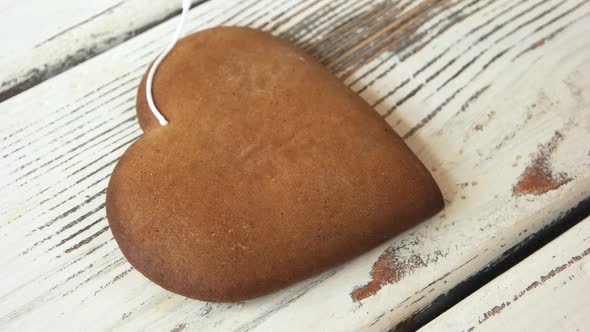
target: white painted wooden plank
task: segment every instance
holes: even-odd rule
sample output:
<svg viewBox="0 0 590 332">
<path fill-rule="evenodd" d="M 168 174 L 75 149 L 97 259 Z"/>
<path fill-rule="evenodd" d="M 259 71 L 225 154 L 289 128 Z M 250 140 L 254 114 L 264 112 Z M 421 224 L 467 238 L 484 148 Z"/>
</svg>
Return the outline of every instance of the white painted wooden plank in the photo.
<svg viewBox="0 0 590 332">
<path fill-rule="evenodd" d="M 69 28 L 92 17 L 98 13 L 114 9 L 122 4 L 119 0 L 113 0 L 84 3 L 76 1 L 55 1 L 52 6 L 45 1 L 39 0 L 20 1 L 14 0 L 4 0 L 0 5 L 0 14 L 3 18 L 0 24 L 0 38 L 4 41 L 3 46 L 4 53 L 0 55 L 0 59 L 10 58 L 17 52 L 28 51 L 35 46 L 43 43 Z"/>
<path fill-rule="evenodd" d="M 0 4 L 0 38 L 2 45 L 0 56 L 0 100 L 3 100 L 80 62 L 124 41 L 153 24 L 160 22 L 172 14 L 179 11 L 180 0 L 154 0 L 147 2 L 140 0 L 112 0 L 90 1 L 65 0 L 55 1 L 33 0 L 22 1 L 18 0 L 3 0 Z M 193 0 L 194 5 L 201 1 Z"/>
<path fill-rule="evenodd" d="M 448 204 L 442 213 L 355 260 L 267 297 L 235 304 L 214 304 L 185 299 L 158 288 L 132 269 L 120 253 L 108 229 L 104 209 L 104 190 L 116 159 L 140 133 L 134 118 L 135 89 L 146 66 L 164 45 L 176 22 L 167 22 L 0 104 L 0 253 L 0 329 L 35 330 L 41 323 L 45 328 L 141 330 L 145 329 L 230 330 L 286 330 L 375 331 L 388 330 L 552 221 L 590 195 L 590 116 L 587 111 L 590 99 L 590 42 L 585 36 L 590 32 L 589 1 L 464 1 L 403 1 L 382 5 L 369 1 L 210 1 L 190 11 L 189 30 L 224 24 L 247 25 L 270 31 L 305 47 L 370 103 L 399 132 L 437 178 Z"/>
<path fill-rule="evenodd" d="M 530 256 L 471 295 L 425 326 L 419 331 L 522 331 L 526 330 L 537 331 L 586 331 L 590 325 L 590 294 L 588 290 L 590 283 L 590 218 L 587 218 L 561 236 Z"/>
</svg>

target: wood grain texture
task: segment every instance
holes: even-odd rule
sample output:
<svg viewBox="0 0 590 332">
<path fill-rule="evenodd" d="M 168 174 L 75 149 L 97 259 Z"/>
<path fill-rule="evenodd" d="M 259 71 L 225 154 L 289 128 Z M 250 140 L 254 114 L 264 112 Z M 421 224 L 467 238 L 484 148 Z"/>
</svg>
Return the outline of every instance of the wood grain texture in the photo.
<svg viewBox="0 0 590 332">
<path fill-rule="evenodd" d="M 590 283 L 590 218 L 587 218 L 576 226 L 482 288 L 425 326 L 419 331 L 520 331 L 531 329 L 538 331 L 583 331 L 590 326 L 590 310 L 587 287 Z"/>
<path fill-rule="evenodd" d="M 177 0 L 156 0 L 148 2 L 137 0 L 110 0 L 86 2 L 71 0 L 50 1 L 34 0 L 23 1 L 15 0 L 4 0 L 0 5 L 0 39 L 3 43 L 0 58 L 0 101 L 7 99 L 88 59 L 123 42 L 128 39 L 173 16 L 179 11 Z M 193 0 L 193 6 L 204 1 Z"/>
<path fill-rule="evenodd" d="M 245 25 L 270 31 L 305 48 L 364 98 L 392 125 L 434 174 L 447 201 L 447 208 L 440 214 L 361 257 L 321 275 L 264 298 L 236 304 L 213 304 L 186 299 L 165 291 L 150 283 L 126 263 L 112 238 L 105 219 L 104 194 L 110 173 L 125 148 L 141 134 L 134 116 L 135 90 L 146 66 L 166 43 L 177 22 L 171 20 L 0 104 L 1 159 L 0 224 L 0 328 L 32 330 L 40 324 L 49 328 L 84 328 L 134 330 L 292 330 L 388 330 L 549 223 L 590 195 L 590 79 L 585 73 L 590 72 L 590 5 L 587 0 L 547 1 L 472 0 L 438 1 L 266 1 L 211 1 L 192 9 L 189 16 L 189 31 L 217 25 Z M 517 189 L 522 182 L 531 183 L 524 191 Z"/>
</svg>

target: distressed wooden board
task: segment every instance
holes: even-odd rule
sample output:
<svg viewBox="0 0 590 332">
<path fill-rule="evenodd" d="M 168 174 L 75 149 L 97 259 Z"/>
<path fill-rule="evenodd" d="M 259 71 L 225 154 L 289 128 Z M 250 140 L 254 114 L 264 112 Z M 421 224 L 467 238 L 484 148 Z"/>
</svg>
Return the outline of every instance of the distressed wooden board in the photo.
<svg viewBox="0 0 590 332">
<path fill-rule="evenodd" d="M 105 220 L 104 195 L 108 177 L 118 157 L 140 133 L 134 117 L 135 89 L 145 68 L 167 41 L 177 22 L 168 21 L 76 67 L 0 104 L 1 159 L 0 214 L 0 328 L 32 330 L 40 324 L 48 328 L 94 329 L 281 330 L 387 330 L 485 266 L 590 195 L 590 94 L 590 40 L 590 1 L 512 1 L 508 0 L 404 1 L 267 1 L 210 1 L 191 10 L 189 30 L 224 24 L 246 25 L 272 32 L 305 47 L 370 103 L 391 124 L 432 171 L 447 198 L 447 207 L 442 213 L 355 260 L 269 296 L 236 304 L 203 303 L 171 294 L 150 283 L 126 263 L 113 240 Z"/>
<path fill-rule="evenodd" d="M 0 52 L 0 101 L 16 94 L 120 43 L 179 12 L 179 0 L 154 0 L 147 2 L 140 0 L 107 0 L 84 2 L 73 0 L 47 1 L 43 0 L 1 0 L 0 5 L 0 40 L 2 40 L 2 52 Z M 203 1 L 192 0 L 194 5 Z"/>
<path fill-rule="evenodd" d="M 579 224 L 494 280 L 425 326 L 419 331 L 521 331 L 525 330 L 544 331 L 585 331 L 590 325 L 590 296 L 587 289 L 590 284 L 590 217 Z"/>
</svg>

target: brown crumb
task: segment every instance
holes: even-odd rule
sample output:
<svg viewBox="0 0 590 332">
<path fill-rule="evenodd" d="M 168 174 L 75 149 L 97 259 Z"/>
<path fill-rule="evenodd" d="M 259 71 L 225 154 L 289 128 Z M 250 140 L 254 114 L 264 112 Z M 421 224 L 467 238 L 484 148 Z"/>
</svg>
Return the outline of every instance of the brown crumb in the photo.
<svg viewBox="0 0 590 332">
<path fill-rule="evenodd" d="M 180 324 L 179 324 L 170 331 L 173 332 L 180 332 L 184 330 L 186 328 L 187 324 L 186 323 L 182 323 Z"/>
<path fill-rule="evenodd" d="M 547 145 L 540 146 L 536 155 L 529 166 L 525 170 L 518 182 L 513 188 L 513 195 L 525 195 L 530 194 L 539 195 L 558 188 L 572 180 L 565 172 L 554 174 L 551 165 L 551 154 L 556 148 L 563 136 L 558 131 Z"/>
<path fill-rule="evenodd" d="M 388 248 L 378 259 L 375 263 L 370 273 L 372 280 L 368 282 L 368 283 L 353 290 L 350 295 L 355 302 L 362 300 L 375 294 L 385 285 L 394 283 L 402 279 L 407 275 L 419 267 L 424 267 L 426 264 L 419 255 L 413 255 L 404 259 L 397 257 L 393 248 Z"/>
</svg>

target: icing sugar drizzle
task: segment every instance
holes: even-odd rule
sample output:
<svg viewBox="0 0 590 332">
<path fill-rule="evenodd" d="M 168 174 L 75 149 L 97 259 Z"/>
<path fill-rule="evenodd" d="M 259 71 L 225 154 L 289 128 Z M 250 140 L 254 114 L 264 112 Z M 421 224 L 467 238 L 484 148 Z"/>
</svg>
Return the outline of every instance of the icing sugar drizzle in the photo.
<svg viewBox="0 0 590 332">
<path fill-rule="evenodd" d="M 181 36 L 186 16 L 191 4 L 191 0 L 182 0 L 182 12 L 177 26 L 173 36 L 169 44 L 164 50 L 156 59 L 149 71 L 146 82 L 146 94 L 148 105 L 150 109 L 153 114 L 157 119 L 162 126 L 166 126 L 168 122 L 164 116 L 160 112 L 156 106 L 153 97 L 152 91 L 153 79 L 156 71 L 158 67 L 163 60 L 173 48 L 180 37 Z"/>
</svg>

